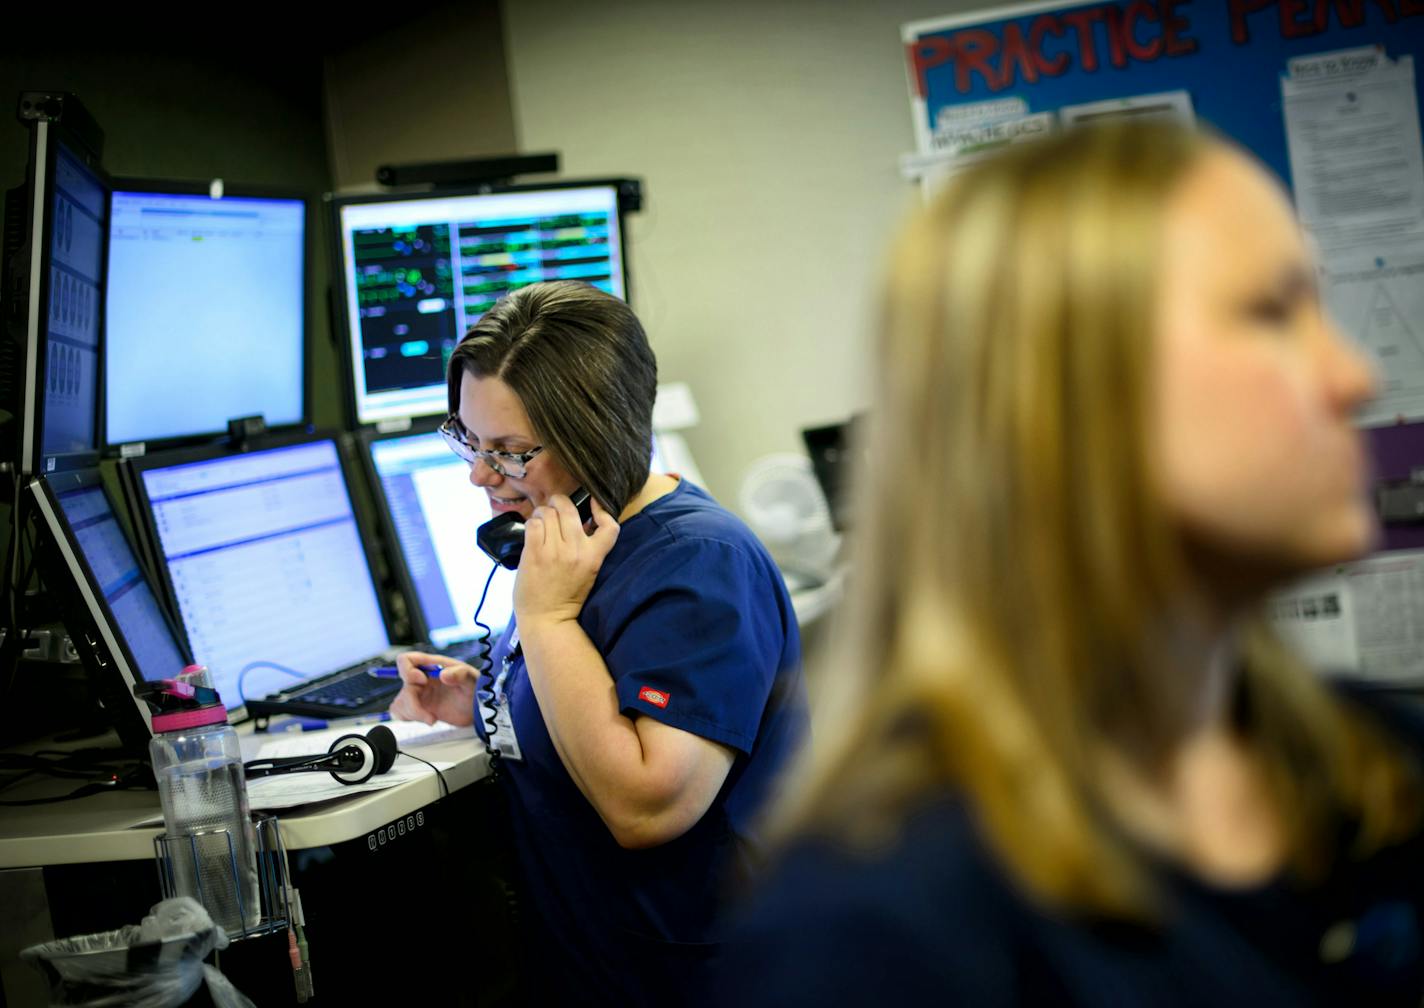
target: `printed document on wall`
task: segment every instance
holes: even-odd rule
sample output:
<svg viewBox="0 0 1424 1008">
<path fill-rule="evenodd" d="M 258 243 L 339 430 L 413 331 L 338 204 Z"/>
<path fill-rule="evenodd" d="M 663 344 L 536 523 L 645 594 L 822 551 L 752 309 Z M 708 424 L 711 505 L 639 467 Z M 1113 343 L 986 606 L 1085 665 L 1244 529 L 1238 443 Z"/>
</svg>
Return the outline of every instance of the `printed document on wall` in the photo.
<svg viewBox="0 0 1424 1008">
<path fill-rule="evenodd" d="M 1403 420 L 1424 420 L 1424 237 L 1321 249 L 1322 295 L 1336 322 L 1368 351 L 1375 360 L 1379 393 L 1356 418 L 1364 426 L 1384 426 Z"/>
<path fill-rule="evenodd" d="M 1307 578 L 1272 597 L 1269 609 L 1274 626 L 1312 666 L 1329 674 L 1340 674 L 1393 685 L 1424 686 L 1424 551 L 1390 551 Z"/>
<path fill-rule="evenodd" d="M 1392 60 L 1378 50 L 1350 51 L 1291 62 L 1292 76 L 1281 79 L 1282 97 L 1294 193 L 1300 217 L 1322 246 L 1355 245 L 1424 232 L 1424 168 L 1412 55 Z"/>
</svg>

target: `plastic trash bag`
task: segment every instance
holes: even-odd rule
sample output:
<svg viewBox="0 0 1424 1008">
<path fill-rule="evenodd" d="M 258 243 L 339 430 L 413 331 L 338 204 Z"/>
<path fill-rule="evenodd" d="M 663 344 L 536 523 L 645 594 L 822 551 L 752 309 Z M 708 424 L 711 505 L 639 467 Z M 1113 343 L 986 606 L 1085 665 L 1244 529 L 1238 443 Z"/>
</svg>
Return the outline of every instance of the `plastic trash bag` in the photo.
<svg viewBox="0 0 1424 1008">
<path fill-rule="evenodd" d="M 219 1008 L 256 1008 L 217 969 L 202 962 L 211 951 L 227 947 L 229 940 L 224 930 L 215 926 L 205 908 L 196 899 L 184 896 L 159 902 L 139 925 L 129 925 L 116 930 L 61 939 L 24 948 L 20 957 L 47 975 L 51 1006 L 132 1006 L 136 1008 L 174 1008 L 187 1002 L 205 981 L 212 1003 Z"/>
</svg>

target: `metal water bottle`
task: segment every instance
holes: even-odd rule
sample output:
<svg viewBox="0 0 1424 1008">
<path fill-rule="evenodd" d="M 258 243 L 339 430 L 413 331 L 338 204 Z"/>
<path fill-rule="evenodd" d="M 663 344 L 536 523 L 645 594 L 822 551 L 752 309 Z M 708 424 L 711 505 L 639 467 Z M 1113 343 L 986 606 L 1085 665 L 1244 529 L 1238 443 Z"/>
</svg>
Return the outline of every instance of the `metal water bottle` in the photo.
<svg viewBox="0 0 1424 1008">
<path fill-rule="evenodd" d="M 215 923 L 233 936 L 255 927 L 261 918 L 254 836 L 245 784 L 243 763 L 237 733 L 228 725 L 226 711 L 203 666 L 190 666 L 174 680 L 164 680 L 149 698 L 155 709 L 150 752 L 164 818 L 172 882 L 177 895 L 192 895 L 206 907 Z"/>
</svg>

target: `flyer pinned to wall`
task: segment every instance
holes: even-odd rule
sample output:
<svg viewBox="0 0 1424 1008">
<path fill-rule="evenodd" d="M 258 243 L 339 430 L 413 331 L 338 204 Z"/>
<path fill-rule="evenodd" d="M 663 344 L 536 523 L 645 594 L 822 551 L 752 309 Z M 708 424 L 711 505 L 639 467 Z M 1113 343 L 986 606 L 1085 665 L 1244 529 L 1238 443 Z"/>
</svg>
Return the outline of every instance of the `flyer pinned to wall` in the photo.
<svg viewBox="0 0 1424 1008">
<path fill-rule="evenodd" d="M 1424 237 L 1413 236 L 1386 242 L 1366 242 L 1321 251 L 1322 296 L 1334 320 L 1366 349 L 1375 361 L 1379 392 L 1356 419 L 1363 426 L 1378 426 L 1424 419 Z"/>
<path fill-rule="evenodd" d="M 1365 427 L 1424 419 L 1424 164 L 1413 58 L 1406 54 L 1392 60 L 1381 46 L 1369 46 L 1305 55 L 1290 60 L 1281 81 L 1282 107 L 1298 214 L 1318 246 L 1324 300 L 1336 321 L 1375 358 L 1380 392 L 1358 418 Z"/>
<path fill-rule="evenodd" d="M 1313 575 L 1272 596 L 1268 609 L 1274 626 L 1312 666 L 1327 674 L 1349 676 L 1389 685 L 1418 687 L 1424 684 L 1424 551 L 1400 551 L 1381 555 Z"/>
<path fill-rule="evenodd" d="M 1391 61 L 1381 48 L 1363 48 L 1291 60 L 1288 76 L 1281 78 L 1282 103 L 1295 199 L 1301 219 L 1323 248 L 1349 248 L 1412 235 L 1424 235 L 1424 165 L 1413 58 L 1407 54 Z"/>
<path fill-rule="evenodd" d="M 941 116 L 943 122 L 934 135 L 934 150 L 926 154 L 906 154 L 901 157 L 901 170 L 905 178 L 921 182 L 923 195 L 927 198 L 959 170 L 982 159 L 1001 147 L 1034 139 L 1046 135 L 1056 127 L 1053 112 L 1029 113 L 1021 102 L 1003 101 L 981 103 L 971 106 L 944 110 L 957 114 Z"/>
</svg>

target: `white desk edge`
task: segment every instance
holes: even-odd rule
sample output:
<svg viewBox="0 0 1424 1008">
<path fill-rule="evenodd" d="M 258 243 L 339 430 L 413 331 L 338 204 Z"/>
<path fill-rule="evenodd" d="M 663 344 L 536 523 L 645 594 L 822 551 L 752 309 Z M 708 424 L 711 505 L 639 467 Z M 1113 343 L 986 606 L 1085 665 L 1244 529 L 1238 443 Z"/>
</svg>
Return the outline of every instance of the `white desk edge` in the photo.
<svg viewBox="0 0 1424 1008">
<path fill-rule="evenodd" d="M 155 792 L 125 792 L 48 805 L 6 809 L 0 815 L 0 870 L 5 869 L 149 859 L 154 858 L 153 839 L 162 832 L 160 826 L 133 828 L 129 825 L 157 812 L 158 800 Z M 416 779 L 388 788 L 363 793 L 307 809 L 289 809 L 278 812 L 284 846 L 291 851 L 342 843 L 396 820 L 441 798 L 440 782 L 433 770 Z M 482 745 L 471 738 L 432 744 L 417 751 L 432 762 L 455 761 L 455 765 L 442 773 L 452 793 L 486 776 L 489 762 Z"/>
</svg>

